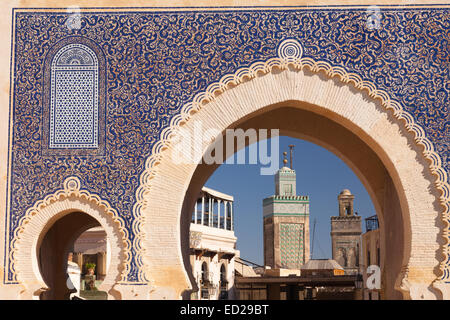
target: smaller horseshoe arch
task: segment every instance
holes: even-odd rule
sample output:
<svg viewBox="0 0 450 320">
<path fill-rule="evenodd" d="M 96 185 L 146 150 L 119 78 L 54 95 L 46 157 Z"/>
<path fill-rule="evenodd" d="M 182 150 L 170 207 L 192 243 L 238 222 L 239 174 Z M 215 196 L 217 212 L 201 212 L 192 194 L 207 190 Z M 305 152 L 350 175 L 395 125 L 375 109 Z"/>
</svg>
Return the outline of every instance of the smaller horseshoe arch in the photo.
<svg viewBox="0 0 450 320">
<path fill-rule="evenodd" d="M 49 288 L 42 275 L 39 265 L 39 251 L 45 236 L 54 225 L 68 217 L 74 221 L 82 219 L 86 223 L 72 233 L 79 233 L 81 229 L 97 224 L 103 227 L 111 243 L 111 260 L 107 275 L 98 289 L 102 291 L 106 291 L 112 299 L 121 296 L 114 290 L 114 286 L 124 281 L 124 275 L 126 271 L 129 259 L 129 243 L 126 230 L 122 221 L 115 210 L 106 201 L 102 200 L 96 195 L 81 189 L 80 180 L 76 177 L 69 177 L 64 182 L 64 188 L 47 197 L 43 200 L 38 201 L 33 207 L 29 209 L 23 219 L 14 239 L 11 257 L 15 267 L 15 275 L 24 288 L 21 294 L 21 299 L 36 299 Z M 69 238 L 73 238 L 72 234 Z"/>
</svg>

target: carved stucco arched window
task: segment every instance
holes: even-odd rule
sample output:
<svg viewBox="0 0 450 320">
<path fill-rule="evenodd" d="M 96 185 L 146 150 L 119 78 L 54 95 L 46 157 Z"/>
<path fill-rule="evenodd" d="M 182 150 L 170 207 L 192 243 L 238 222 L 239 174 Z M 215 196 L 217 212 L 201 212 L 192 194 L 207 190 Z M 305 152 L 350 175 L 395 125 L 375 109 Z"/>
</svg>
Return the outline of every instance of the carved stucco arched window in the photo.
<svg viewBox="0 0 450 320">
<path fill-rule="evenodd" d="M 206 262 L 203 262 L 201 268 L 201 279 L 203 283 L 203 284 L 208 283 L 209 283 L 209 277 L 208 266 Z"/>
<path fill-rule="evenodd" d="M 224 264 L 222 262 L 220 269 L 220 281 L 221 287 L 225 286 L 226 288 L 227 283 L 227 279 L 226 268 Z"/>
<path fill-rule="evenodd" d="M 88 46 L 78 44 L 69 44 L 63 47 L 56 53 L 51 62 L 50 91 L 49 134 L 49 149 L 71 149 L 98 148 L 99 144 L 99 64 L 96 54 Z"/>
<path fill-rule="evenodd" d="M 220 284 L 220 289 L 219 300 L 227 300 L 228 298 L 228 284 L 227 273 L 227 269 L 224 263 L 222 263 L 220 269 L 220 281 L 219 286 Z"/>
</svg>

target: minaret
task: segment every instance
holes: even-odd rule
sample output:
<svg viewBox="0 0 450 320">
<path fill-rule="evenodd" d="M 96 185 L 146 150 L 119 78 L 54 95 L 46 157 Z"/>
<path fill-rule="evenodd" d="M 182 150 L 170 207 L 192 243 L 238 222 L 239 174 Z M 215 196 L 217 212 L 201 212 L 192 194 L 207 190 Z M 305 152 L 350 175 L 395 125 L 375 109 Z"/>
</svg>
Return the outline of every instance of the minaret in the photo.
<svg viewBox="0 0 450 320">
<path fill-rule="evenodd" d="M 331 227 L 332 253 L 333 259 L 341 265 L 347 274 L 355 274 L 359 271 L 361 258 L 361 235 L 362 231 L 361 222 L 361 217 L 354 214 L 354 207 L 353 205 L 354 197 L 348 189 L 344 189 L 338 196 L 339 212 L 339 216 L 331 217 Z"/>
<path fill-rule="evenodd" d="M 264 249 L 264 264 L 273 268 L 277 268 L 298 269 L 309 260 L 310 250 L 309 245 L 309 200 L 308 196 L 300 196 L 296 195 L 296 172 L 292 168 L 292 160 L 291 163 L 291 168 L 287 167 L 287 152 L 284 152 L 283 167 L 276 172 L 275 177 L 275 195 L 274 195 L 263 200 Z M 292 146 L 290 146 L 291 150 L 291 161 L 292 159 Z"/>
</svg>

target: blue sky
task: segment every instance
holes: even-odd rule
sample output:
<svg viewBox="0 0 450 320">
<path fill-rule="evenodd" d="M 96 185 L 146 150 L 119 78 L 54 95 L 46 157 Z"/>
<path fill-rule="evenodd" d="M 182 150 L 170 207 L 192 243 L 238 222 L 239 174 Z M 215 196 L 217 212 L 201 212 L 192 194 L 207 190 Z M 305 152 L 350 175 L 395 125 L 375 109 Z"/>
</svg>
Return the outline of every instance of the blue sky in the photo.
<svg viewBox="0 0 450 320">
<path fill-rule="evenodd" d="M 342 189 L 348 189 L 355 195 L 354 206 L 356 212 L 364 218 L 374 215 L 375 211 L 371 200 L 366 190 L 360 181 L 350 168 L 340 159 L 332 153 L 322 147 L 306 141 L 283 136 L 278 138 L 280 143 L 279 158 L 282 166 L 282 151 L 289 152 L 288 145 L 294 144 L 293 167 L 296 171 L 297 179 L 297 195 L 308 195 L 310 199 L 310 231 L 312 240 L 313 223 L 316 218 L 315 237 L 313 259 L 331 258 L 330 217 L 338 215 L 338 205 L 337 196 Z M 237 249 L 241 251 L 241 257 L 259 264 L 263 265 L 263 232 L 262 203 L 263 199 L 275 193 L 274 175 L 266 176 L 260 174 L 260 165 L 237 164 L 231 165 L 223 164 L 214 172 L 205 185 L 224 193 L 234 196 L 235 233 L 237 237 Z M 365 228 L 363 219 L 363 233 Z M 248 156 L 247 147 L 245 151 Z"/>
</svg>

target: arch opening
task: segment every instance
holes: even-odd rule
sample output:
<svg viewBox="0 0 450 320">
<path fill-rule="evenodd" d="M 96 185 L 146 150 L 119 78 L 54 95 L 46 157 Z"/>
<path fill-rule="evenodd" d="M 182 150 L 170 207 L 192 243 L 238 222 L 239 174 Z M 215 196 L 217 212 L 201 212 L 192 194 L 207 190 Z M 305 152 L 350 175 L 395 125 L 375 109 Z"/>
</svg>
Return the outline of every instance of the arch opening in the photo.
<svg viewBox="0 0 450 320">
<path fill-rule="evenodd" d="M 334 153 L 346 163 L 355 173 L 359 177 L 369 194 L 379 217 L 381 233 L 385 243 L 395 243 L 395 246 L 382 247 L 382 252 L 386 253 L 382 261 L 382 267 L 385 285 L 385 296 L 391 299 L 398 299 L 402 297 L 400 293 L 395 290 L 395 283 L 401 271 L 403 261 L 407 259 L 405 248 L 405 236 L 403 228 L 404 223 L 400 206 L 394 207 L 393 203 L 400 203 L 400 198 L 386 168 L 378 156 L 356 135 L 337 123 L 319 114 L 296 107 L 283 107 L 284 103 L 276 106 L 270 106 L 242 121 L 236 123 L 228 128 L 247 130 L 251 128 L 256 129 L 280 129 L 280 135 L 303 139 L 319 145 Z M 185 196 L 181 220 L 191 216 L 199 191 L 220 164 L 213 165 L 201 164 L 195 170 Z M 231 156 L 224 147 L 223 152 L 225 158 Z M 209 150 L 216 148 L 216 144 L 211 144 Z M 392 200 L 387 200 L 387 193 L 391 194 Z M 233 152 L 238 151 L 236 143 Z M 353 150 L 360 150 L 356 156 Z M 250 142 L 246 140 L 246 147 Z M 403 226 L 399 231 L 398 226 Z M 386 239 L 387 234 L 391 235 Z"/>
</svg>

